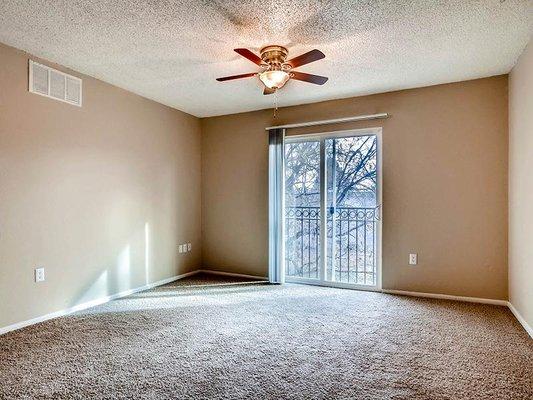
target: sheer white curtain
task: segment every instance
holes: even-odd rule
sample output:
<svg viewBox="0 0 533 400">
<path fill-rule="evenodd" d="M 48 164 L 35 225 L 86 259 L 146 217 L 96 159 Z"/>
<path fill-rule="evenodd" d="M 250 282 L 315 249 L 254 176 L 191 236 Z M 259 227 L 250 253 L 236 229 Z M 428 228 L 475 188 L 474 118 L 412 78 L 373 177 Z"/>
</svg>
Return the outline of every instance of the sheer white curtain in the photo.
<svg viewBox="0 0 533 400">
<path fill-rule="evenodd" d="M 285 129 L 271 129 L 269 132 L 269 281 L 272 283 L 284 283 L 284 242 L 283 238 L 284 222 L 284 141 Z"/>
</svg>

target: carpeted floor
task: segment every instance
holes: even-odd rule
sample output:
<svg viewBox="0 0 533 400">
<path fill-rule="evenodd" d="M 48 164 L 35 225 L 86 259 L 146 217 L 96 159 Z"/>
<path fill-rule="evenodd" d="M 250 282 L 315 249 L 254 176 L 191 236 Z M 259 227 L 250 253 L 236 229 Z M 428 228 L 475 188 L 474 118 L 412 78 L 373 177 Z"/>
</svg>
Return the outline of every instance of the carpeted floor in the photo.
<svg viewBox="0 0 533 400">
<path fill-rule="evenodd" d="M 0 399 L 387 399 L 533 399 L 533 342 L 505 307 L 396 296 L 367 292 L 298 285 L 282 286 L 244 282 L 212 276 L 198 276 L 124 298 L 71 316 L 50 321 L 0 336 Z"/>
</svg>

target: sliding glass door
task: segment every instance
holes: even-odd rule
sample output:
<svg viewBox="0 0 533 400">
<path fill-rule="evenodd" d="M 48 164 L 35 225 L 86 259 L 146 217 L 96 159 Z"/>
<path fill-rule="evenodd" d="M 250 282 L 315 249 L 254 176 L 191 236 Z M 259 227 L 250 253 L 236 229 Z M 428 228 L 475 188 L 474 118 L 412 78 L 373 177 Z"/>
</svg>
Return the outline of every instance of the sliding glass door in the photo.
<svg viewBox="0 0 533 400">
<path fill-rule="evenodd" d="M 286 280 L 336 286 L 358 287 L 371 289 L 380 287 L 380 172 L 380 129 L 363 130 L 316 135 L 287 137 L 285 144 L 285 266 Z"/>
</svg>

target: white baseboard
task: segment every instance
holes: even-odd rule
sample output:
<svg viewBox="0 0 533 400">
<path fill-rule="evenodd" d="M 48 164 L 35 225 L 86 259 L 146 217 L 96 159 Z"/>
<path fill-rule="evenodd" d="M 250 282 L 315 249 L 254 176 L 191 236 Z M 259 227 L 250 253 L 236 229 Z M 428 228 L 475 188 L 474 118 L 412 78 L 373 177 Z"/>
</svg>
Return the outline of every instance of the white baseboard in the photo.
<svg viewBox="0 0 533 400">
<path fill-rule="evenodd" d="M 511 302 L 508 302 L 508 306 L 510 310 L 523 327 L 529 335 L 532 339 L 533 337 L 533 330 L 532 328 L 512 304 Z"/>
<path fill-rule="evenodd" d="M 215 270 L 206 269 L 202 269 L 197 271 L 199 273 L 205 273 L 218 275 L 225 276 L 238 277 L 246 279 L 250 279 L 262 281 L 268 281 L 268 278 L 263 276 L 250 275 L 237 273 L 233 273 Z"/>
<path fill-rule="evenodd" d="M 224 276 L 229 276 L 262 281 L 268 281 L 267 277 L 235 273 L 206 269 L 200 269 L 161 280 L 136 288 L 124 291 L 87 302 L 62 310 L 20 322 L 0 328 L 0 335 L 35 324 L 59 317 L 64 316 L 120 298 L 159 286 L 200 273 L 206 273 Z M 397 290 L 382 289 L 382 293 L 408 296 L 440 299 L 478 303 L 504 306 L 508 307 L 529 335 L 533 338 L 533 330 L 526 321 L 510 302 L 503 300 L 490 299 L 430 293 L 417 292 Z"/>
<path fill-rule="evenodd" d="M 430 298 L 450 300 L 477 303 L 497 305 L 503 306 L 507 306 L 508 302 L 505 300 L 490 299 L 482 298 L 460 296 L 441 294 L 408 291 L 383 289 L 382 291 L 383 293 L 399 295 Z"/>
<path fill-rule="evenodd" d="M 199 271 L 195 270 L 190 272 L 178 275 L 155 282 L 139 287 L 131 289 L 96 299 L 61 310 L 34 318 L 3 327 L 0 327 L 0 335 L 15 330 L 55 318 L 68 315 L 88 308 L 103 304 L 116 299 L 120 298 L 142 291 L 146 290 L 172 282 L 198 273 Z"/>
</svg>

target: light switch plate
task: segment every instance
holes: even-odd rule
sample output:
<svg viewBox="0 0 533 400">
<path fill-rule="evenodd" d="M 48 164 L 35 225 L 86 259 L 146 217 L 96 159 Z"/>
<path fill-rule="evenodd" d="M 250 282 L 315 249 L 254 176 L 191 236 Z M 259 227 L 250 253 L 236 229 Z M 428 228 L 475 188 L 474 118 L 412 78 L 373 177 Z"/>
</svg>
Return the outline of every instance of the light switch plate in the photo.
<svg viewBox="0 0 533 400">
<path fill-rule="evenodd" d="M 409 265 L 417 265 L 418 261 L 418 255 L 415 253 L 411 253 L 409 256 Z"/>
<path fill-rule="evenodd" d="M 45 271 L 44 267 L 39 267 L 35 269 L 35 281 L 36 283 L 45 281 Z"/>
<path fill-rule="evenodd" d="M 183 253 L 183 245 L 180 244 L 178 247 L 179 251 L 179 253 Z"/>
<path fill-rule="evenodd" d="M 192 245 L 191 243 L 187 243 L 187 251 L 191 251 Z"/>
</svg>

